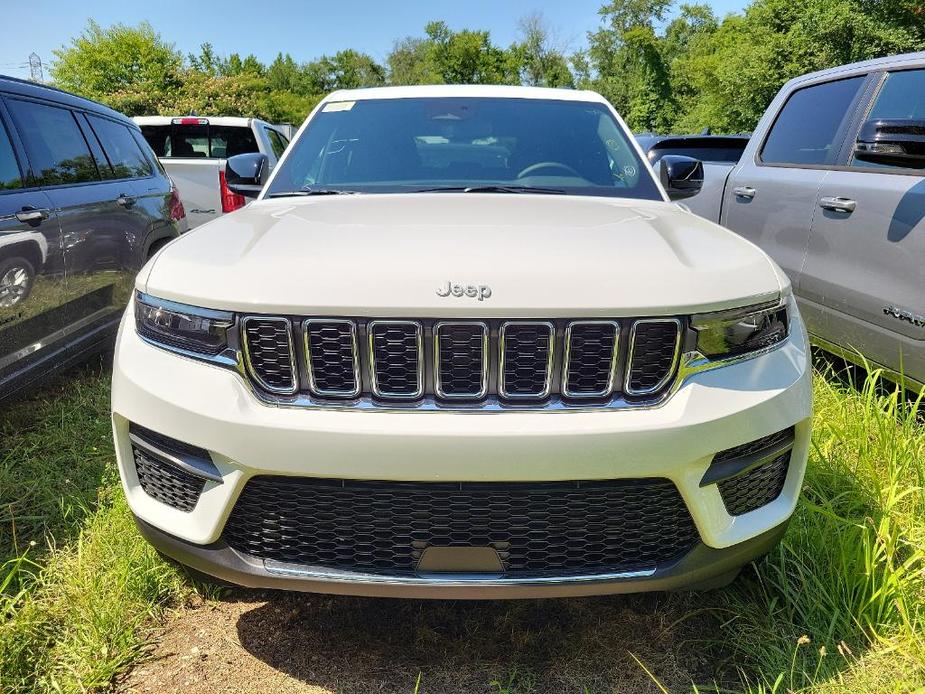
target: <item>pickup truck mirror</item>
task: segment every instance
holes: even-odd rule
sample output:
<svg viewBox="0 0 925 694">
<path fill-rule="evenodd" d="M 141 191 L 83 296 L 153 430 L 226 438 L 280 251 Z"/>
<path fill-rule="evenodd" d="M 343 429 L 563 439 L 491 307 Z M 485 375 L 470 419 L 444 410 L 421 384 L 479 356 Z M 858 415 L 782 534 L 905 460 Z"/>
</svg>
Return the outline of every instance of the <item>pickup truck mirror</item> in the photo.
<svg viewBox="0 0 925 694">
<path fill-rule="evenodd" d="M 665 155 L 659 161 L 659 171 L 661 183 L 671 200 L 682 200 L 693 196 L 700 192 L 704 178 L 704 171 L 702 162 L 690 157 L 679 155 Z"/>
<path fill-rule="evenodd" d="M 925 168 L 925 120 L 915 119 L 873 119 L 862 124 L 855 146 L 854 157 L 861 161 L 910 168 Z"/>
<path fill-rule="evenodd" d="M 226 184 L 232 193 L 239 194 L 249 198 L 257 197 L 265 182 L 269 164 L 267 156 L 261 153 L 245 153 L 228 158 L 225 165 L 225 178 Z"/>
</svg>

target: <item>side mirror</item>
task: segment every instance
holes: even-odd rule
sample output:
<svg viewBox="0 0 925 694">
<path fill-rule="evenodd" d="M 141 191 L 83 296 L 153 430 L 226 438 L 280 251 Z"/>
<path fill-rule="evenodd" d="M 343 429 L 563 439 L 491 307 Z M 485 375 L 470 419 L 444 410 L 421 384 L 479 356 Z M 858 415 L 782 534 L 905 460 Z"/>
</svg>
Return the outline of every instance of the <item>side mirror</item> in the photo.
<svg viewBox="0 0 925 694">
<path fill-rule="evenodd" d="M 679 155 L 665 155 L 659 161 L 659 174 L 662 185 L 671 200 L 682 200 L 693 196 L 700 192 L 704 178 L 704 170 L 702 162 L 690 157 Z"/>
<path fill-rule="evenodd" d="M 909 168 L 925 168 L 925 120 L 911 119 L 877 119 L 865 122 L 861 127 L 855 146 L 854 157 L 860 161 Z"/>
<path fill-rule="evenodd" d="M 258 196 L 266 180 L 269 165 L 267 156 L 261 153 L 245 153 L 228 158 L 225 165 L 225 178 L 226 184 L 231 192 L 250 198 L 254 198 Z"/>
</svg>

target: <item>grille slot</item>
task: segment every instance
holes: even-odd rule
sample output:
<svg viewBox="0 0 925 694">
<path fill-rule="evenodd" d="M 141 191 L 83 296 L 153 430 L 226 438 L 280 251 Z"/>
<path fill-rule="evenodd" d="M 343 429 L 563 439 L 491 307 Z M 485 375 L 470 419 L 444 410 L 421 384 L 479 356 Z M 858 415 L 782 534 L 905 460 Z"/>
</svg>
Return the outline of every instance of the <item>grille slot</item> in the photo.
<svg viewBox="0 0 925 694">
<path fill-rule="evenodd" d="M 554 353 L 554 343 L 555 329 L 551 322 L 509 322 L 502 324 L 500 331 L 500 372 L 499 376 L 501 396 L 510 399 L 543 399 L 549 395 L 551 387 L 551 376 Z"/>
<path fill-rule="evenodd" d="M 604 397 L 612 392 L 616 365 L 619 324 L 611 321 L 588 321 L 569 323 L 565 337 L 565 352 L 562 391 L 568 397 Z"/>
<path fill-rule="evenodd" d="M 247 317 L 242 320 L 242 334 L 246 366 L 251 376 L 263 389 L 275 393 L 290 394 L 297 391 L 296 369 L 290 322 L 287 318 L 267 318 Z"/>
<path fill-rule="evenodd" d="M 681 323 L 676 319 L 649 319 L 636 321 L 631 329 L 628 362 L 626 373 L 625 392 L 631 395 L 649 395 L 657 392 L 667 384 L 674 374 L 678 362 L 680 349 Z"/>
<path fill-rule="evenodd" d="M 316 395 L 327 397 L 353 398 L 359 395 L 361 388 L 355 323 L 347 320 L 306 320 L 303 325 L 307 369 L 310 389 Z"/>
<path fill-rule="evenodd" d="M 252 556 L 289 563 L 395 575 L 412 575 L 417 562 L 427 546 L 492 546 L 498 551 L 508 577 L 602 573 L 651 568 L 684 555 L 700 540 L 689 513 L 675 485 L 664 478 L 597 482 L 513 483 L 498 484 L 369 482 L 258 475 L 247 482 L 225 526 L 224 538 L 232 548 Z"/>
<path fill-rule="evenodd" d="M 717 483 L 720 493 L 729 515 L 738 516 L 757 509 L 770 503 L 779 497 L 784 487 L 789 468 L 791 452 L 787 451 L 774 459 L 736 477 Z"/>
<path fill-rule="evenodd" d="M 434 348 L 435 392 L 439 397 L 451 399 L 456 398 L 481 399 L 487 394 L 488 386 L 489 346 L 489 335 L 488 326 L 484 323 L 452 322 L 439 322 L 434 327 Z"/>
<path fill-rule="evenodd" d="M 368 326 L 371 376 L 373 392 L 377 397 L 414 399 L 423 396 L 423 354 L 422 327 L 420 323 L 412 321 L 371 321 Z"/>
<path fill-rule="evenodd" d="M 142 488 L 147 495 L 156 500 L 184 512 L 192 511 L 196 504 L 204 488 L 205 480 L 158 459 L 140 447 L 133 445 L 133 454 L 137 477 Z"/>
</svg>

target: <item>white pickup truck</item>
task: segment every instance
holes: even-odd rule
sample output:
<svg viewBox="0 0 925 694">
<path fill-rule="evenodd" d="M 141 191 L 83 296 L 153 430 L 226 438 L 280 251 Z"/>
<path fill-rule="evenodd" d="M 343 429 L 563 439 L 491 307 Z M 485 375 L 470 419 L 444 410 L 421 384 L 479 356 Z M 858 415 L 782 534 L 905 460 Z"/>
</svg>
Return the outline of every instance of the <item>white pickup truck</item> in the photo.
<svg viewBox="0 0 925 694">
<path fill-rule="evenodd" d="M 227 157 L 245 153 L 261 153 L 267 156 L 269 168 L 273 168 L 290 141 L 283 128 L 258 119 L 240 117 L 156 116 L 134 117 L 141 131 L 177 187 L 187 212 L 190 228 L 211 220 L 222 214 L 236 210 L 245 204 L 245 197 L 231 193 L 224 181 L 224 164 Z"/>
</svg>

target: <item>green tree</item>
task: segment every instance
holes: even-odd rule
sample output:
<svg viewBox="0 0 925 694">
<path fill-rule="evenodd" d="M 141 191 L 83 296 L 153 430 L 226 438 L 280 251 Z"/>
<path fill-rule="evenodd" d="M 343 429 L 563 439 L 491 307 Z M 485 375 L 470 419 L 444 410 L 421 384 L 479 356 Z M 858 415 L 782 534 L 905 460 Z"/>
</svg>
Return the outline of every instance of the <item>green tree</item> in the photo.
<svg viewBox="0 0 925 694">
<path fill-rule="evenodd" d="M 537 12 L 520 19 L 520 40 L 509 48 L 509 59 L 512 71 L 516 72 L 521 83 L 531 86 L 558 87 L 574 87 L 575 81 L 566 58 L 562 51 L 555 47 L 551 33 L 542 15 Z"/>
<path fill-rule="evenodd" d="M 669 70 L 662 52 L 662 42 L 655 29 L 655 24 L 663 22 L 672 0 L 611 0 L 599 10 L 602 20 L 602 27 L 589 35 L 588 59 L 593 71 L 589 86 L 601 92 L 621 113 L 632 129 L 663 131 L 669 127 L 675 110 L 670 87 Z"/>
<path fill-rule="evenodd" d="M 150 108 L 168 94 L 181 88 L 182 56 L 146 22 L 134 27 L 117 24 L 105 29 L 90 19 L 84 31 L 67 46 L 54 51 L 55 58 L 51 67 L 51 75 L 57 85 L 64 89 L 112 104 L 131 114 L 150 113 Z"/>
</svg>

